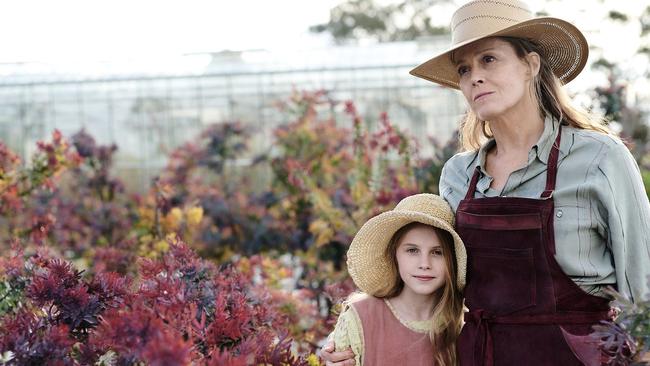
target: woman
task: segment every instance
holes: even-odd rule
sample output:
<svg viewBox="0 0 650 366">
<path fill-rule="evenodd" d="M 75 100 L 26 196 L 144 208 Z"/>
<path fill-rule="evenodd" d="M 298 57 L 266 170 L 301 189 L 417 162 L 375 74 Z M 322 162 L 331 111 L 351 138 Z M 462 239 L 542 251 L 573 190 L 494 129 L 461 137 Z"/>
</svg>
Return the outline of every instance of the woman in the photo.
<svg viewBox="0 0 650 366">
<path fill-rule="evenodd" d="M 452 48 L 410 71 L 413 75 L 462 91 L 470 109 L 461 129 L 462 146 L 468 151 L 457 154 L 444 165 L 439 191 L 456 212 L 456 229 L 468 249 L 468 280 L 464 296 L 468 312 L 457 345 L 460 365 L 600 365 L 600 352 L 589 334 L 594 324 L 610 318 L 608 300 L 602 290 L 611 285 L 633 302 L 644 300 L 650 267 L 650 207 L 636 163 L 625 146 L 594 118 L 572 107 L 561 85 L 570 81 L 580 73 L 587 60 L 588 46 L 581 32 L 571 24 L 556 18 L 534 18 L 525 3 L 514 0 L 476 0 L 459 7 L 452 19 Z M 330 362 L 346 358 L 345 353 L 328 353 L 325 347 L 323 354 L 329 365 L 353 364 Z"/>
</svg>

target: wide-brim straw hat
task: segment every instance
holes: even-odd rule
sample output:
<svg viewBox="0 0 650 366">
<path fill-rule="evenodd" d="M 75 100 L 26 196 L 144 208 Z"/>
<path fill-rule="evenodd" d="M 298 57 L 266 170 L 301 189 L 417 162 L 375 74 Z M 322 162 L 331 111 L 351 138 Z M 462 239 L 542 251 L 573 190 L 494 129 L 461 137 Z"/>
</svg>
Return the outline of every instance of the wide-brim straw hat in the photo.
<svg viewBox="0 0 650 366">
<path fill-rule="evenodd" d="M 572 80 L 581 72 L 585 65 L 588 57 L 588 44 L 583 34 L 573 25 L 561 19 L 550 17 L 535 17 L 525 2 L 514 0 L 477 0 L 469 2 L 457 9 L 452 17 L 451 28 L 452 39 L 451 46 L 445 51 L 411 70 L 409 74 L 459 90 L 459 76 L 451 56 L 454 51 L 473 42 L 490 37 L 510 37 L 528 39 L 539 45 L 545 58 L 556 76 L 565 84 Z"/>
<path fill-rule="evenodd" d="M 385 251 L 391 239 L 399 229 L 412 222 L 417 222 L 439 228 L 450 233 L 454 241 L 455 257 L 457 268 L 457 288 L 462 291 L 465 285 L 467 256 L 464 244 L 453 228 L 454 222 L 454 215 L 448 203 L 439 196 L 432 194 L 417 194 L 405 198 L 399 202 L 393 210 L 382 213 L 370 219 L 363 225 L 354 238 L 347 253 L 347 260 L 348 272 L 359 289 L 368 294 L 372 295 L 392 284 L 397 275 L 393 271 L 390 259 L 385 256 Z"/>
</svg>

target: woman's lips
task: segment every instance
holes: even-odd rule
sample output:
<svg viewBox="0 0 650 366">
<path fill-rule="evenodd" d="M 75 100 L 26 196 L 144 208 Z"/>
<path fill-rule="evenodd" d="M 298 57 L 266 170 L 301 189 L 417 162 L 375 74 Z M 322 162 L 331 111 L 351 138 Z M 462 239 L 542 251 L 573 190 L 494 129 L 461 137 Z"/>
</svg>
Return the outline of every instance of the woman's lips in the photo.
<svg viewBox="0 0 650 366">
<path fill-rule="evenodd" d="M 482 92 L 484 93 L 480 93 L 474 97 L 474 101 L 476 101 L 485 96 L 488 95 L 492 94 L 494 92 Z"/>
</svg>

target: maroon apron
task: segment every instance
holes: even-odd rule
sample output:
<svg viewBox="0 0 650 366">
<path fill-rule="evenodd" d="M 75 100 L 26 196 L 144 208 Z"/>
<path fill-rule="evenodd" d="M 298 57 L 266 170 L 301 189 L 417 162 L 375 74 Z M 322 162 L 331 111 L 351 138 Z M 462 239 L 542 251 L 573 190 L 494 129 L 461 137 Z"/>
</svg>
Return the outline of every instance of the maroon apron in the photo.
<svg viewBox="0 0 650 366">
<path fill-rule="evenodd" d="M 601 320 L 610 319 L 608 300 L 585 293 L 564 273 L 555 259 L 553 219 L 554 215 L 553 191 L 555 187 L 561 130 L 559 131 L 548 160 L 546 187 L 540 199 L 504 197 L 473 198 L 479 176 L 478 166 L 471 180 L 464 200 L 460 202 L 456 215 L 457 230 L 466 245 L 468 256 L 468 280 L 465 292 L 465 301 L 469 311 L 465 316 L 465 323 L 457 343 L 460 365 L 599 365 L 601 361 L 597 342 L 589 336 L 593 325 Z"/>
</svg>

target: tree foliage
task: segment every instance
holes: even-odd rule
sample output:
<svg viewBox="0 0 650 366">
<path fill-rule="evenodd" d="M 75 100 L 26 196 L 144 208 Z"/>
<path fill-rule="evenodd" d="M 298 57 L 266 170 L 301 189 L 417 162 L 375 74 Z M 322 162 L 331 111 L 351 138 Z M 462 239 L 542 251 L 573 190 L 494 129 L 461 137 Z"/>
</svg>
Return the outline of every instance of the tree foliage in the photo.
<svg viewBox="0 0 650 366">
<path fill-rule="evenodd" d="M 595 101 L 594 106 L 602 112 L 607 120 L 617 123 L 620 127 L 620 135 L 627 144 L 640 165 L 648 164 L 648 155 L 650 155 L 650 110 L 643 108 L 643 103 L 637 98 L 642 98 L 634 86 L 638 78 L 650 79 L 650 67 L 646 66 L 640 69 L 627 60 L 611 60 L 604 53 L 592 64 L 592 68 L 605 74 L 607 78 L 607 84 L 596 86 L 592 91 Z M 604 21 L 622 25 L 633 25 L 632 29 L 637 29 L 638 33 L 629 38 L 639 41 L 635 57 L 644 58 L 647 66 L 650 59 L 650 4 L 639 14 L 617 10 L 616 3 L 604 2 L 603 5 L 611 7 Z M 610 46 L 606 45 L 595 45 L 594 49 L 603 50 Z"/>
<path fill-rule="evenodd" d="M 419 37 L 444 34 L 448 33 L 448 24 L 435 24 L 432 14 L 438 6 L 449 3 L 449 0 L 405 0 L 392 4 L 383 5 L 374 0 L 349 0 L 337 6 L 330 11 L 330 20 L 326 23 L 313 26 L 309 29 L 316 33 L 328 32 L 336 42 L 343 43 L 361 39 L 373 39 L 381 42 L 414 40 Z"/>
</svg>

